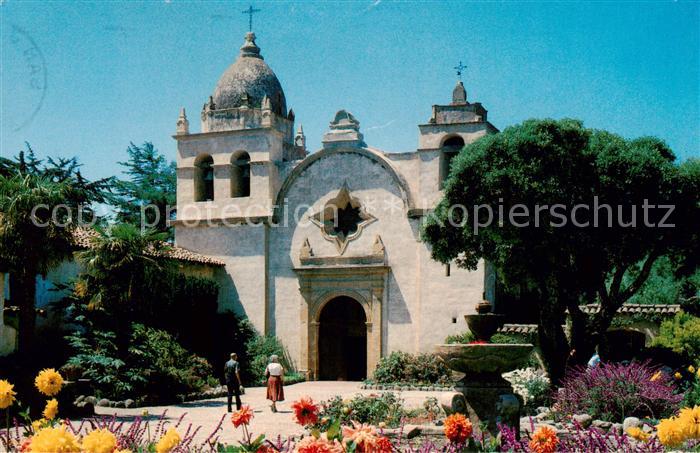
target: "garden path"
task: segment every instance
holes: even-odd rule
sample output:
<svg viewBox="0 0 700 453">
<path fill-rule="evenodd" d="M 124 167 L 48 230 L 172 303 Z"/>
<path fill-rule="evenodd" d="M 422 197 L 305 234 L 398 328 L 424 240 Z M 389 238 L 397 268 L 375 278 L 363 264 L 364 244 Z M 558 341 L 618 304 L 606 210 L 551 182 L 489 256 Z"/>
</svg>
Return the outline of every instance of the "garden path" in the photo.
<svg viewBox="0 0 700 453">
<path fill-rule="evenodd" d="M 346 398 L 359 394 L 383 393 L 376 390 L 361 390 L 359 382 L 316 381 L 299 383 L 285 387 L 286 402 L 278 403 L 278 413 L 273 414 L 266 399 L 266 392 L 264 387 L 246 388 L 246 394 L 242 396 L 243 404 L 249 405 L 254 411 L 254 417 L 251 423 L 251 430 L 254 436 L 264 433 L 268 438 L 280 435 L 284 437 L 301 434 L 302 430 L 294 421 L 291 404 L 304 396 L 309 396 L 316 402 L 326 400 L 336 395 Z M 226 412 L 226 397 L 213 399 L 189 402 L 175 405 L 126 409 L 107 408 L 101 407 L 96 408 L 97 414 L 110 416 L 116 414 L 118 418 L 127 422 L 147 410 L 152 419 L 157 419 L 167 409 L 167 419 L 173 423 L 184 413 L 188 413 L 179 431 L 183 433 L 189 423 L 202 428 L 195 439 L 195 443 L 202 443 L 215 428 L 221 418 Z M 441 392 L 433 391 L 396 391 L 404 400 L 404 406 L 408 409 L 421 407 L 427 397 L 440 397 Z M 242 429 L 235 429 L 227 416 L 219 440 L 229 443 L 237 442 L 242 439 Z"/>
</svg>

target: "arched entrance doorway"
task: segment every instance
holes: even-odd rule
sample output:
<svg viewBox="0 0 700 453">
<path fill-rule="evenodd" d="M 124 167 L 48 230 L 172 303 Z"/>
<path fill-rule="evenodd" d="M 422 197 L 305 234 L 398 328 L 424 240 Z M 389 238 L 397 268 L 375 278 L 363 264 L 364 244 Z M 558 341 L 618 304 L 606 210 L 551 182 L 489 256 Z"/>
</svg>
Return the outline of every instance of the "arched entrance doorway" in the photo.
<svg viewBox="0 0 700 453">
<path fill-rule="evenodd" d="M 365 379 L 367 375 L 367 335 L 366 314 L 361 304 L 351 297 L 341 296 L 330 300 L 323 308 L 319 317 L 319 339 L 318 344 L 319 366 L 319 378 L 323 380 L 342 380 L 357 381 Z"/>
</svg>

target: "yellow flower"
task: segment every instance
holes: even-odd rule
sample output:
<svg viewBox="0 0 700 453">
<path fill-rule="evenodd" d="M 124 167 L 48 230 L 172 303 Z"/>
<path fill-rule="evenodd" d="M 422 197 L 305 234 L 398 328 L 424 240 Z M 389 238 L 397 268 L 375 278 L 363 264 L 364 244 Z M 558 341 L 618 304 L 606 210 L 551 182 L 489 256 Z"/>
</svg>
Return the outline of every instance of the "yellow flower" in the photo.
<svg viewBox="0 0 700 453">
<path fill-rule="evenodd" d="M 32 427 L 33 432 L 38 432 L 46 423 L 48 421 L 42 418 L 38 420 L 33 421 L 31 425 Z"/>
<path fill-rule="evenodd" d="M 77 438 L 73 434 L 69 432 L 67 426 L 55 427 L 57 428 L 48 427 L 40 430 L 32 438 L 29 452 L 42 453 L 50 452 L 53 453 L 79 453 L 81 448 Z"/>
<path fill-rule="evenodd" d="M 681 373 L 679 372 L 675 372 L 674 377 L 676 380 L 680 380 L 682 377 Z"/>
<path fill-rule="evenodd" d="M 657 371 L 650 379 L 651 382 L 653 382 L 657 380 L 662 376 L 662 372 L 661 371 Z"/>
<path fill-rule="evenodd" d="M 649 434 L 644 432 L 643 430 L 637 427 L 629 427 L 626 432 L 629 436 L 639 441 L 644 441 L 648 440 L 649 436 Z"/>
<path fill-rule="evenodd" d="M 115 435 L 107 429 L 96 429 L 83 437 L 82 443 L 83 453 L 111 453 L 117 448 L 117 439 Z"/>
<path fill-rule="evenodd" d="M 6 409 L 12 405 L 15 399 L 16 392 L 13 391 L 13 385 L 6 380 L 0 380 L 0 409 Z"/>
<path fill-rule="evenodd" d="M 42 414 L 46 420 L 51 420 L 55 419 L 58 412 L 58 402 L 56 399 L 52 399 L 47 402 L 45 408 Z"/>
<path fill-rule="evenodd" d="M 700 406 L 696 406 L 694 407 L 681 409 L 678 418 L 678 420 L 683 429 L 687 439 L 696 439 L 700 438 Z"/>
<path fill-rule="evenodd" d="M 698 369 L 696 375 L 697 378 L 700 378 L 700 369 Z"/>
<path fill-rule="evenodd" d="M 662 419 L 657 426 L 657 435 L 659 439 L 664 446 L 673 448 L 682 444 L 685 439 L 683 428 L 682 426 L 675 417 L 673 417 L 666 419 Z"/>
<path fill-rule="evenodd" d="M 168 453 L 173 449 L 180 443 L 181 439 L 178 433 L 174 428 L 170 428 L 163 436 L 156 445 L 156 453 Z"/>
<path fill-rule="evenodd" d="M 124 449 L 122 450 L 115 450 L 115 452 L 113 453 L 132 453 L 132 451 L 128 449 Z"/>
<path fill-rule="evenodd" d="M 687 369 L 689 373 L 694 374 L 695 372 L 696 371 L 694 366 L 692 365 L 690 365 Z"/>
<path fill-rule="evenodd" d="M 50 369 L 45 369 L 40 372 L 35 379 L 35 385 L 41 393 L 47 396 L 53 396 L 60 392 L 63 383 L 63 379 L 61 375 L 52 368 Z"/>
</svg>

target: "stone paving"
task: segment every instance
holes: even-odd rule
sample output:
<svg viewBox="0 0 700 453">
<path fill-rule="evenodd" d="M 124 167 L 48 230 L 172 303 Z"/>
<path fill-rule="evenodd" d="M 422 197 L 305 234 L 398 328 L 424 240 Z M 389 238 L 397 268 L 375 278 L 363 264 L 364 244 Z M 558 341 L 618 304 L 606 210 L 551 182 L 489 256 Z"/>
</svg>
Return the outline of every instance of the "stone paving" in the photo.
<svg viewBox="0 0 700 453">
<path fill-rule="evenodd" d="M 348 398 L 358 394 L 376 394 L 384 392 L 376 390 L 360 390 L 360 382 L 337 382 L 321 381 L 319 382 L 305 382 L 285 387 L 286 402 L 278 403 L 278 413 L 272 413 L 263 387 L 248 388 L 242 397 L 243 403 L 252 407 L 254 411 L 254 418 L 251 423 L 251 430 L 255 436 L 262 433 L 274 438 L 279 434 L 284 437 L 301 434 L 302 430 L 294 421 L 291 404 L 304 396 L 309 396 L 316 402 L 328 399 L 336 395 Z M 215 428 L 221 418 L 226 412 L 226 397 L 215 399 L 189 402 L 176 405 L 125 409 L 97 407 L 96 412 L 100 415 L 116 415 L 121 420 L 128 422 L 147 409 L 151 419 L 156 419 L 167 409 L 167 419 L 174 423 L 183 413 L 187 414 L 180 432 L 184 431 L 189 423 L 203 427 L 195 439 L 195 443 L 204 441 Z M 421 407 L 426 398 L 431 397 L 439 398 L 441 391 L 395 391 L 403 398 L 407 409 Z M 223 442 L 232 443 L 242 439 L 242 430 L 236 430 L 227 418 L 224 422 L 220 438 Z"/>
</svg>

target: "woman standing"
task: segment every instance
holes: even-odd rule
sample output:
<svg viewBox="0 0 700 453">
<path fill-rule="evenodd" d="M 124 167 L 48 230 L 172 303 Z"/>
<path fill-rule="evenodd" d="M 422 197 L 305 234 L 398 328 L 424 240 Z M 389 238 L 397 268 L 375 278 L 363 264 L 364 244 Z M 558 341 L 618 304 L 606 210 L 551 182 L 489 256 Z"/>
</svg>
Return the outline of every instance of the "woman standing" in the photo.
<svg viewBox="0 0 700 453">
<path fill-rule="evenodd" d="M 272 355 L 270 358 L 270 363 L 266 366 L 265 375 L 267 378 L 267 399 L 272 401 L 271 408 L 273 413 L 277 413 L 276 401 L 284 401 L 283 381 L 284 373 L 284 367 L 279 363 L 279 359 L 277 355 Z"/>
</svg>

